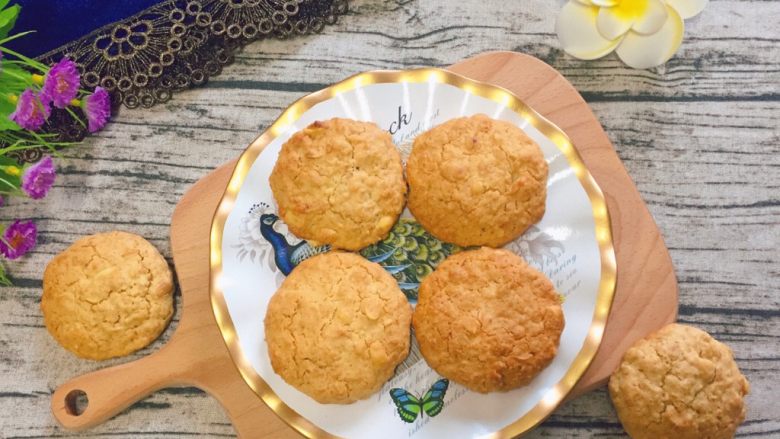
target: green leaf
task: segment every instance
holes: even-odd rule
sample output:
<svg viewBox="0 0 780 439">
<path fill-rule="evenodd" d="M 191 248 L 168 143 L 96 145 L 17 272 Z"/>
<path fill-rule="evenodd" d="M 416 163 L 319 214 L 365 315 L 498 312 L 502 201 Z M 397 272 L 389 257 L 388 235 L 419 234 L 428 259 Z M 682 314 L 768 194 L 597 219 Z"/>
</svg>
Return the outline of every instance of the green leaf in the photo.
<svg viewBox="0 0 780 439">
<path fill-rule="evenodd" d="M 17 64 L 3 63 L 2 70 L 0 73 L 0 91 L 7 93 L 12 93 L 17 94 L 34 84 L 31 73 Z"/>
<path fill-rule="evenodd" d="M 0 192 L 12 192 L 17 191 L 21 186 L 21 175 L 14 175 L 9 173 L 5 168 L 7 166 L 19 167 L 15 160 L 8 157 L 0 157 L 0 172 Z"/>
<path fill-rule="evenodd" d="M 2 10 L 7 5 L 10 0 L 0 0 L 0 10 Z"/>
<path fill-rule="evenodd" d="M 5 267 L 1 264 L 0 265 L 0 285 L 5 286 L 10 286 L 13 284 L 7 276 L 5 271 Z"/>
<path fill-rule="evenodd" d="M 13 28 L 16 22 L 19 13 L 22 7 L 18 5 L 14 5 L 0 12 L 0 38 L 5 38 L 8 34 Z M 0 0 L 1 3 L 4 0 Z"/>
<path fill-rule="evenodd" d="M 9 166 L 18 166 L 18 164 L 15 159 L 8 157 L 4 156 L 0 156 L 0 167 Z M 6 177 L 5 176 L 5 172 L 1 170 L 0 171 L 0 176 Z"/>
<path fill-rule="evenodd" d="M 0 96 L 0 130 L 5 131 L 17 131 L 22 129 L 17 124 L 9 119 L 9 115 L 15 111 L 16 105 L 12 103 L 4 96 Z M 2 89 L 1 85 L 0 89 Z"/>
</svg>

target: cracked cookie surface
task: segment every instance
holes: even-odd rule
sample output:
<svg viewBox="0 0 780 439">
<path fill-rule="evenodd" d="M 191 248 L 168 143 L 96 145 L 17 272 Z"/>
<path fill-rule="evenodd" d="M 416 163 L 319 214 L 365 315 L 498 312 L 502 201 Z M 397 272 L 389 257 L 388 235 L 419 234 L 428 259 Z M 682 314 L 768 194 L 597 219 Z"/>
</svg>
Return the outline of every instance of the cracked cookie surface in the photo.
<svg viewBox="0 0 780 439">
<path fill-rule="evenodd" d="M 315 122 L 292 136 L 283 146 L 269 180 L 281 217 L 295 235 L 301 238 L 331 245 L 336 248 L 358 250 L 386 237 L 404 208 L 406 189 L 401 158 L 388 133 L 372 123 L 335 118 L 328 120 Z"/>
<path fill-rule="evenodd" d="M 422 281 L 419 290 L 419 300 L 413 315 L 413 325 L 423 358 L 440 374 L 477 392 L 505 391 L 525 385 L 550 363 L 556 354 L 564 324 L 564 318 L 559 298 L 549 280 L 518 256 L 506 250 L 498 250 L 484 247 L 476 250 L 468 250 L 450 256 Z"/>
<path fill-rule="evenodd" d="M 173 311 L 173 282 L 171 272 L 166 261 L 150 243 L 141 237 L 130 233 L 114 231 L 83 237 L 51 260 L 44 272 L 41 306 L 47 330 L 62 346 L 82 358 L 101 360 L 129 354 L 146 346 L 158 337 L 170 321 Z"/>
<path fill-rule="evenodd" d="M 625 354 L 620 365 L 610 378 L 609 392 L 620 419 L 627 433 L 634 439 L 724 439 L 733 437 L 738 426 L 744 420 L 746 413 L 744 399 L 749 390 L 749 384 L 736 365 L 731 350 L 702 330 L 687 325 L 671 324 L 635 343 Z"/>
<path fill-rule="evenodd" d="M 272 367 L 286 382 L 321 403 L 349 403 L 366 398 L 377 391 L 392 376 L 397 365 L 408 355 L 410 342 L 411 307 L 392 276 L 379 265 L 371 262 L 356 254 L 343 252 L 329 252 L 305 260 L 286 278 L 269 303 L 265 319 L 265 335 Z"/>
<path fill-rule="evenodd" d="M 407 177 L 409 185 L 408 207 L 418 221 L 431 233 L 439 239 L 466 247 L 481 245 L 499 247 L 518 237 L 529 227 L 543 218 L 545 209 L 548 167 L 540 147 L 519 128 L 511 123 L 492 119 L 482 114 L 450 120 L 422 134 L 415 139 L 407 165 Z"/>
</svg>

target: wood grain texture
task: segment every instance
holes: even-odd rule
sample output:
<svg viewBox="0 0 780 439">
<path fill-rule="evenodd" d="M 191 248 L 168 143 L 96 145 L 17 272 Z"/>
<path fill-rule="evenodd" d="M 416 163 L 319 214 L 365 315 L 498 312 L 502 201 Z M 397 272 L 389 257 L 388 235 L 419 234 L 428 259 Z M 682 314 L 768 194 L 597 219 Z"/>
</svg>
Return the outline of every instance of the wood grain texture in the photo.
<svg viewBox="0 0 780 439">
<path fill-rule="evenodd" d="M 664 235 L 676 268 L 680 291 L 679 321 L 699 326 L 731 346 L 752 387 L 748 400 L 748 418 L 737 437 L 772 438 L 780 435 L 779 397 L 775 389 L 780 377 L 780 275 L 779 230 L 780 106 L 780 53 L 775 19 L 780 13 L 779 2 L 752 0 L 713 0 L 701 15 L 686 22 L 686 38 L 679 53 L 664 67 L 643 72 L 626 68 L 613 56 L 585 63 L 560 52 L 553 30 L 559 3 L 540 0 L 509 3 L 497 0 L 453 2 L 353 0 L 351 14 L 319 35 L 286 41 L 263 41 L 250 46 L 208 86 L 176 95 L 171 102 L 151 109 L 123 110 L 114 123 L 57 162 L 59 175 L 53 193 L 43 201 L 12 200 L 0 210 L 0 220 L 7 222 L 16 217 L 37 219 L 41 243 L 29 257 L 7 264 L 17 285 L 0 292 L 0 437 L 68 437 L 51 416 L 49 403 L 53 389 L 74 376 L 142 357 L 161 348 L 179 324 L 180 302 L 172 325 L 158 342 L 131 357 L 99 363 L 79 360 L 60 348 L 46 333 L 39 310 L 40 280 L 46 261 L 82 235 L 116 228 L 136 232 L 150 239 L 165 255 L 171 256 L 168 234 L 172 212 L 182 195 L 195 181 L 234 157 L 294 99 L 352 74 L 369 69 L 445 66 L 486 50 L 518 50 L 539 57 L 560 71 L 581 92 L 601 122 Z M 192 387 L 160 391 L 82 436 L 122 438 L 234 437 L 230 421 L 215 400 Z M 601 389 L 567 403 L 528 437 L 625 437 L 605 392 Z"/>
</svg>

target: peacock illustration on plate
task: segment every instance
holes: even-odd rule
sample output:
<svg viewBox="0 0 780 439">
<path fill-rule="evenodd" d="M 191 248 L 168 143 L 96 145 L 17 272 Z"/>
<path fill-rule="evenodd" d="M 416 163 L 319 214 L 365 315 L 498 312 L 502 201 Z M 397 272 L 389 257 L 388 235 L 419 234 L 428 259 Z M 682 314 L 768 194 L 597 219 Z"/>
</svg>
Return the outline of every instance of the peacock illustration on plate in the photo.
<svg viewBox="0 0 780 439">
<path fill-rule="evenodd" d="M 383 266 L 397 281 L 401 289 L 412 303 L 416 302 L 417 290 L 422 279 L 449 255 L 460 250 L 458 246 L 440 241 L 425 231 L 419 223 L 409 218 L 401 218 L 386 238 L 379 242 L 367 247 L 360 252 L 364 257 Z M 294 236 L 268 203 L 259 203 L 252 206 L 247 216 L 242 219 L 239 229 L 239 241 L 237 255 L 239 260 L 259 261 L 273 271 L 281 275 L 277 277 L 278 282 L 291 273 L 293 269 L 305 259 L 330 250 L 328 245 L 313 245 Z"/>
<path fill-rule="evenodd" d="M 396 280 L 411 304 L 416 304 L 420 282 L 450 255 L 463 249 L 459 246 L 438 240 L 412 218 L 400 218 L 385 239 L 363 249 L 360 253 L 366 258 L 383 266 Z M 236 254 L 239 261 L 247 260 L 259 263 L 274 273 L 277 286 L 305 259 L 330 250 L 329 245 L 312 245 L 291 233 L 269 203 L 261 202 L 253 205 L 241 220 Z M 564 252 L 564 245 L 534 226 L 525 234 L 505 247 L 509 250 L 522 255 L 526 260 L 543 268 L 545 264 L 556 259 Z M 396 372 L 400 373 L 413 365 L 422 358 L 416 340 L 413 336 L 409 355 L 398 367 Z"/>
<path fill-rule="evenodd" d="M 441 241 L 429 234 L 418 222 L 410 218 L 401 218 L 396 224 L 385 239 L 362 250 L 361 254 L 370 260 L 380 257 L 384 258 L 380 263 L 395 277 L 401 289 L 410 301 L 416 302 L 418 287 L 423 278 L 432 272 L 436 267 L 440 263 L 450 255 L 462 249 L 456 245 Z"/>
</svg>

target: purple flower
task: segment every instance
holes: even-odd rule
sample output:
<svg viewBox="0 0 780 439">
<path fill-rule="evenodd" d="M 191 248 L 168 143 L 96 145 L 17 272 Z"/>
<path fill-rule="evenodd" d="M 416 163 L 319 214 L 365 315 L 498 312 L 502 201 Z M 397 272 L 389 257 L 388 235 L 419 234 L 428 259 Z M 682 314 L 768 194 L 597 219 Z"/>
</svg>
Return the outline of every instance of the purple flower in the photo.
<svg viewBox="0 0 780 439">
<path fill-rule="evenodd" d="M 34 131 L 41 127 L 49 116 L 50 110 L 48 103 L 44 104 L 39 98 L 31 89 L 27 89 L 19 96 L 16 109 L 13 113 L 9 115 L 9 119 L 15 122 L 21 127 L 25 129 Z"/>
<path fill-rule="evenodd" d="M 79 88 L 80 81 L 79 74 L 75 63 L 67 57 L 65 57 L 52 67 L 46 75 L 40 95 L 41 101 L 47 103 L 52 102 L 55 107 L 64 108 L 68 106 L 72 100 L 76 98 Z"/>
<path fill-rule="evenodd" d="M 22 176 L 22 180 L 21 187 L 23 191 L 33 199 L 40 199 L 46 196 L 53 184 L 56 176 L 55 168 L 51 157 L 45 156 L 42 160 L 26 169 Z"/>
<path fill-rule="evenodd" d="M 102 129 L 105 125 L 111 114 L 110 109 L 111 102 L 109 93 L 101 87 L 96 87 L 95 92 L 85 98 L 83 108 L 88 120 L 88 129 L 91 134 Z"/>
<path fill-rule="evenodd" d="M 21 222 L 20 220 L 16 220 L 7 228 L 6 228 L 0 241 L 0 252 L 8 259 L 16 259 L 22 256 L 28 252 L 35 246 L 37 239 L 37 229 L 35 225 L 32 221 Z"/>
</svg>

